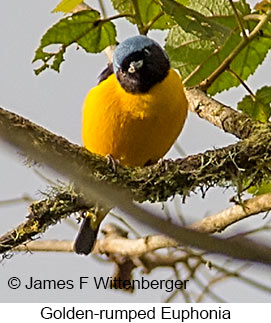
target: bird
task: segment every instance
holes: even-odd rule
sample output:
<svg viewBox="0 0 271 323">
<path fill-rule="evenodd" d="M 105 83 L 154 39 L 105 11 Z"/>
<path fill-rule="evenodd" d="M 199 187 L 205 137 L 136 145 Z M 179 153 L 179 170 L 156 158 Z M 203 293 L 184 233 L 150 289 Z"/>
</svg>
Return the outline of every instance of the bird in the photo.
<svg viewBox="0 0 271 323">
<path fill-rule="evenodd" d="M 143 35 L 136 35 L 128 38 L 117 45 L 113 55 L 113 60 L 100 75 L 98 85 L 90 90 L 85 99 L 83 106 L 82 129 L 83 146 L 91 152 L 105 157 L 109 156 L 124 166 L 131 167 L 144 167 L 155 163 L 161 159 L 171 147 L 179 135 L 183 128 L 187 115 L 188 104 L 180 75 L 171 67 L 167 53 L 155 40 Z M 74 245 L 75 253 L 87 255 L 93 250 L 100 224 L 108 210 L 94 213 L 87 211 Z"/>
</svg>

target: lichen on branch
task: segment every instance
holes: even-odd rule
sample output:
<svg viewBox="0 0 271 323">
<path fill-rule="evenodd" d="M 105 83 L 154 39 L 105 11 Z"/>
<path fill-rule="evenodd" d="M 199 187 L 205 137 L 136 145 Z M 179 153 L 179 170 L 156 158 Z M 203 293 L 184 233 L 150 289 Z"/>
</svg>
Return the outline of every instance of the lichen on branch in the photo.
<svg viewBox="0 0 271 323">
<path fill-rule="evenodd" d="M 89 152 L 83 148 L 73 144 L 41 127 L 13 113 L 0 108 L 0 136 L 12 145 L 24 152 L 24 154 L 41 164 L 47 165 L 66 177 L 74 183 L 77 192 L 82 183 L 86 186 L 96 186 L 100 189 L 99 184 L 104 183 L 118 193 L 125 192 L 125 198 L 141 202 L 148 200 L 152 202 L 164 201 L 178 193 L 184 197 L 198 189 L 206 190 L 214 186 L 235 186 L 240 193 L 250 185 L 260 184 L 263 179 L 270 176 L 271 150 L 271 132 L 269 123 L 264 124 L 253 121 L 239 113 L 217 103 L 214 109 L 212 102 L 206 103 L 207 97 L 199 102 L 198 97 L 194 103 L 196 112 L 203 117 L 207 117 L 208 113 L 202 108 L 203 104 L 212 111 L 208 118 L 217 126 L 224 128 L 243 139 L 237 143 L 223 148 L 211 150 L 182 159 L 172 160 L 163 160 L 154 165 L 142 168 L 128 168 L 120 165 L 114 166 L 109 164 L 107 159 Z M 31 207 L 29 219 L 14 230 L 1 237 L 0 243 L 2 252 L 29 240 L 36 235 L 44 231 L 50 225 L 74 212 L 93 206 L 96 202 L 96 197 L 91 196 L 91 200 L 68 194 L 62 193 L 49 202 L 43 201 L 38 202 Z M 49 212 L 47 203 L 53 203 L 49 208 Z M 231 126 L 229 120 L 235 120 Z M 242 131 L 236 131 L 241 126 Z M 61 201 L 59 208 L 59 197 Z"/>
</svg>

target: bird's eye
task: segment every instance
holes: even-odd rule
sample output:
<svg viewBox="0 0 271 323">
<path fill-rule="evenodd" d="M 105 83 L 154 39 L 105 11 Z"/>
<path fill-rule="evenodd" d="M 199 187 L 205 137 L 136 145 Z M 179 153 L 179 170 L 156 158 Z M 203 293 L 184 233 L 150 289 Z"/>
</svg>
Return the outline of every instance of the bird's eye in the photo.
<svg viewBox="0 0 271 323">
<path fill-rule="evenodd" d="M 147 56 L 150 56 L 151 54 L 150 50 L 149 50 L 145 48 L 144 50 L 144 54 Z"/>
</svg>

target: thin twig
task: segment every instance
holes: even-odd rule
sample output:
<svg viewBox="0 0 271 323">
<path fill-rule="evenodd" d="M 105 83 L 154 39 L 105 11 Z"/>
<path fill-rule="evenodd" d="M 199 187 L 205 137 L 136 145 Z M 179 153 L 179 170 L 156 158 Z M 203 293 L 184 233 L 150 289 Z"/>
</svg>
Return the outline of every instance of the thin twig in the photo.
<svg viewBox="0 0 271 323">
<path fill-rule="evenodd" d="M 44 174 L 39 170 L 37 168 L 33 168 L 34 173 L 39 176 L 39 177 L 50 185 L 55 186 L 58 184 L 56 182 L 52 180 Z"/>
<path fill-rule="evenodd" d="M 184 299 L 186 303 L 191 303 L 191 298 L 189 294 L 185 289 L 180 289 L 182 290 L 176 290 L 178 291 L 182 294 Z M 183 277 L 180 276 L 180 272 L 177 268 L 176 263 L 174 267 L 173 265 L 173 269 L 177 280 L 182 280 Z"/>
<path fill-rule="evenodd" d="M 185 157 L 187 155 L 183 149 L 177 141 L 174 143 L 174 147 L 175 149 L 181 157 Z"/>
<path fill-rule="evenodd" d="M 230 273 L 230 276 L 242 281 L 249 285 L 250 285 L 260 290 L 268 293 L 269 295 L 271 292 L 271 287 L 267 286 L 266 284 L 262 284 L 256 281 L 242 275 L 237 271 L 231 272 L 225 268 L 216 264 L 212 263 L 212 267 L 220 271 L 220 272 L 229 273 Z M 207 263 L 207 261 L 203 259 L 201 260 L 206 263 Z"/>
<path fill-rule="evenodd" d="M 35 200 L 29 196 L 30 195 L 25 194 L 22 196 L 17 198 L 13 198 L 5 200 L 0 200 L 0 207 L 11 205 L 14 205 L 16 203 L 29 202 L 31 203 Z"/>
<path fill-rule="evenodd" d="M 220 303 L 226 303 L 226 301 L 221 297 L 207 287 L 209 286 L 207 285 L 201 281 L 198 277 L 194 277 L 194 280 L 197 285 L 202 289 L 202 293 L 206 293 L 217 302 Z M 197 300 L 196 301 L 197 303 Z"/>
<path fill-rule="evenodd" d="M 122 218 L 124 217 L 119 216 L 115 213 L 111 211 L 110 210 L 110 215 L 115 218 L 119 220 L 121 222 L 134 234 L 136 238 L 141 238 L 141 236 L 127 221 Z"/>
</svg>

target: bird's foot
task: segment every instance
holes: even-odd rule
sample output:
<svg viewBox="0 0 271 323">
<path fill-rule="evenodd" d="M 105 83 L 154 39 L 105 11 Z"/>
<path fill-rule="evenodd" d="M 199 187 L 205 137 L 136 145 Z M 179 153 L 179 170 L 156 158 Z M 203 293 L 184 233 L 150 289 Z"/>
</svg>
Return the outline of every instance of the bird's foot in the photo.
<svg viewBox="0 0 271 323">
<path fill-rule="evenodd" d="M 115 172 L 117 171 L 117 167 L 120 163 L 119 160 L 115 159 L 114 158 L 112 155 L 108 154 L 107 156 L 106 154 L 107 164 L 108 166 L 112 167 L 113 171 Z"/>
</svg>

